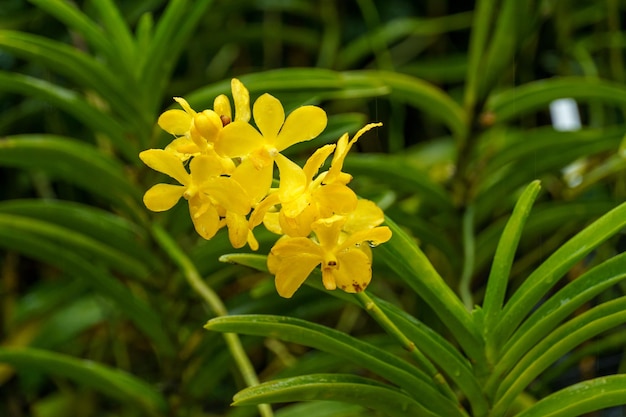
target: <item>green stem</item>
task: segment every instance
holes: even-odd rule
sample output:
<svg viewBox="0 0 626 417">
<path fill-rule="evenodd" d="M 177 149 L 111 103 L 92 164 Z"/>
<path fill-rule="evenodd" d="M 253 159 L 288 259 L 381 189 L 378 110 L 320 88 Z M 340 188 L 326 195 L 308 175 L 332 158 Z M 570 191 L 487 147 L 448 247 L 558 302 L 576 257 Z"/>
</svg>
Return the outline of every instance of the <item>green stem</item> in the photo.
<svg viewBox="0 0 626 417">
<path fill-rule="evenodd" d="M 366 292 L 359 292 L 354 295 L 361 305 L 368 313 L 373 318 L 377 321 L 386 332 L 397 340 L 403 348 L 409 352 L 409 353 L 417 363 L 419 367 L 426 371 L 431 377 L 433 381 L 443 394 L 452 399 L 456 402 L 458 399 L 448 384 L 444 377 L 416 346 L 414 342 L 409 339 L 384 312 Z"/>
<path fill-rule="evenodd" d="M 462 235 L 464 254 L 463 269 L 459 284 L 459 290 L 460 296 L 464 303 L 468 311 L 472 311 L 474 304 L 471 288 L 471 279 L 473 275 L 475 256 L 474 219 L 474 206 L 469 206 L 466 210 L 463 217 L 462 231 Z"/>
<path fill-rule="evenodd" d="M 217 316 L 224 316 L 228 314 L 227 309 L 219 297 L 202 279 L 194 264 L 183 252 L 179 246 L 165 230 L 160 225 L 152 225 L 152 233 L 156 241 L 161 247 L 179 267 L 188 283 L 194 290 L 209 306 Z M 224 333 L 223 336 L 232 357 L 247 386 L 259 385 L 259 381 L 253 366 L 245 352 L 237 334 L 233 333 Z M 259 412 L 262 417 L 272 417 L 273 413 L 271 408 L 267 403 L 258 405 Z"/>
</svg>

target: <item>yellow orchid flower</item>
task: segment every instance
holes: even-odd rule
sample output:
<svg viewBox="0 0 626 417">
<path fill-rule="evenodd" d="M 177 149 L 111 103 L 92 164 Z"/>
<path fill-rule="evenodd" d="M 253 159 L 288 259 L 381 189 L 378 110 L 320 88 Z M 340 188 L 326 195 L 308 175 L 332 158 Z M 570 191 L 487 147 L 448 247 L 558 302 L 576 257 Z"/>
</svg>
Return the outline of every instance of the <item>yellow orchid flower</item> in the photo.
<svg viewBox="0 0 626 417">
<path fill-rule="evenodd" d="M 315 235 L 315 239 L 285 236 L 278 240 L 270 252 L 267 263 L 269 271 L 275 275 L 275 285 L 280 296 L 290 298 L 317 266 L 321 265 L 323 286 L 329 290 L 339 288 L 350 293 L 362 292 L 369 285 L 372 273 L 371 266 L 371 253 L 360 246 L 365 242 L 373 246 L 388 241 L 391 237 L 391 230 L 387 227 L 367 227 L 349 234 L 343 230 L 347 220 L 345 216 L 336 215 L 326 219 L 319 219 L 313 223 L 312 228 Z"/>
<path fill-rule="evenodd" d="M 241 185 L 231 178 L 222 175 L 222 170 L 219 160 L 209 155 L 200 155 L 193 158 L 189 165 L 189 173 L 185 168 L 182 161 L 170 152 L 158 149 L 150 149 L 140 153 L 141 160 L 151 168 L 167 175 L 178 181 L 182 185 L 162 184 L 156 184 L 145 193 L 143 201 L 147 208 L 153 211 L 165 211 L 171 208 L 183 197 L 188 200 L 190 213 L 196 231 L 205 239 L 211 239 L 221 227 L 229 224 L 222 218 L 237 217 L 245 217 L 251 209 L 249 197 Z M 233 233 L 233 245 L 244 246 L 246 239 L 241 242 L 240 234 Z"/>
<path fill-rule="evenodd" d="M 283 107 L 279 100 L 268 94 L 264 94 L 257 99 L 253 106 L 253 116 L 258 130 L 246 121 L 237 119 L 224 127 L 214 149 L 218 154 L 232 158 L 241 158 L 240 171 L 238 175 L 239 181 L 251 190 L 250 195 L 260 196 L 266 195 L 272 183 L 274 160 L 279 153 L 293 144 L 310 140 L 316 137 L 325 129 L 327 122 L 326 113 L 321 108 L 309 105 L 300 107 L 295 110 L 286 118 Z"/>
<path fill-rule="evenodd" d="M 178 97 L 173 98 L 182 106 L 183 110 L 175 109 L 165 111 L 158 119 L 158 123 L 161 128 L 177 137 L 165 149 L 177 155 L 181 160 L 185 161 L 194 156 L 202 154 L 211 154 L 221 157 L 213 150 L 213 144 L 217 141 L 219 133 L 223 127 L 231 122 L 231 108 L 229 99 L 223 94 L 214 99 L 214 110 L 205 110 L 201 112 L 195 112 L 184 98 Z M 250 118 L 249 92 L 238 79 L 231 79 L 231 89 L 236 112 L 236 120 L 247 122 Z M 230 158 L 224 158 L 220 162 L 229 174 L 236 167 Z"/>
<path fill-rule="evenodd" d="M 357 204 L 356 194 L 346 184 L 353 178 L 348 174 L 341 172 L 345 158 L 353 144 L 366 132 L 374 127 L 383 125 L 380 123 L 373 123 L 367 125 L 358 131 L 350 141 L 347 133 L 340 138 L 336 145 L 326 145 L 320 148 L 308 159 L 303 168 L 281 155 L 277 155 L 275 160 L 280 172 L 280 184 L 278 192 L 271 194 L 256 207 L 250 219 L 251 230 L 263 221 L 268 229 L 279 234 L 286 234 L 293 237 L 307 237 L 310 233 L 312 223 L 321 218 L 326 218 L 336 214 L 344 215 L 354 211 Z M 334 150 L 330 169 L 313 178 Z M 280 204 L 281 208 L 278 212 L 270 212 L 271 208 Z"/>
</svg>

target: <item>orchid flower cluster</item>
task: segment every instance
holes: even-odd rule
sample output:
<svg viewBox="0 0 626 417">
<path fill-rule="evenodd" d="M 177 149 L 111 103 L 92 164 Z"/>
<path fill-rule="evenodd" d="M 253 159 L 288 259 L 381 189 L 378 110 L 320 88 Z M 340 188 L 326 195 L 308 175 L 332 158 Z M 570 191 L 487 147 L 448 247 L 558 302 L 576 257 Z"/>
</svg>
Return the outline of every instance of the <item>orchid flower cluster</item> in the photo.
<svg viewBox="0 0 626 417">
<path fill-rule="evenodd" d="M 236 249 L 248 245 L 253 251 L 259 247 L 253 230 L 262 223 L 270 231 L 281 236 L 270 251 L 267 262 L 269 271 L 274 274 L 277 293 L 289 299 L 317 266 L 321 264 L 323 285 L 329 290 L 338 288 L 351 293 L 363 291 L 371 280 L 372 246 L 385 242 L 391 238 L 390 228 L 379 225 L 385 220 L 382 210 L 369 200 L 359 199 L 347 185 L 353 177 L 342 171 L 345 156 L 360 136 L 380 123 L 366 124 L 351 140 L 346 132 L 336 143 L 322 146 L 301 167 L 280 153 L 290 146 L 317 137 L 327 126 L 327 114 L 317 106 L 307 105 L 297 108 L 286 117 L 280 100 L 268 94 L 261 95 L 254 103 L 251 115 L 249 92 L 239 80 L 233 78 L 231 85 L 234 107 L 234 120 L 230 100 L 224 94 L 215 98 L 213 108 L 195 112 L 184 98 L 175 98 L 182 108 L 165 111 L 158 119 L 159 126 L 176 138 L 163 149 L 150 149 L 140 153 L 141 160 L 148 166 L 175 179 L 180 185 L 156 184 L 144 194 L 146 208 L 156 212 L 169 210 L 183 197 L 188 202 L 191 219 L 198 234 L 205 239 L 210 239 L 223 227 L 227 227 L 230 242 Z M 280 182 L 277 188 L 272 188 L 274 165 L 278 168 Z M 332 159 L 328 171 L 319 172 L 332 153 Z M 249 124 L 252 116 L 255 126 Z"/>
</svg>

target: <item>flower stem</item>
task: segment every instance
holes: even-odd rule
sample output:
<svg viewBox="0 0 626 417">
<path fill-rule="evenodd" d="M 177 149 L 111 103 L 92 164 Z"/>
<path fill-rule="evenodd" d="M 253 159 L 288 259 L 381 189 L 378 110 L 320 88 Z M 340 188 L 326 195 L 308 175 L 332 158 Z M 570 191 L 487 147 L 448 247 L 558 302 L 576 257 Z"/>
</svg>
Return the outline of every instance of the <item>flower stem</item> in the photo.
<svg viewBox="0 0 626 417">
<path fill-rule="evenodd" d="M 369 315 L 377 321 L 386 332 L 397 340 L 403 348 L 409 352 L 413 359 L 417 362 L 418 366 L 429 374 L 435 384 L 443 394 L 457 402 L 457 398 L 452 390 L 443 376 L 428 359 L 423 354 L 417 347 L 395 324 L 365 291 L 354 294 L 356 298 Z"/>
<path fill-rule="evenodd" d="M 219 297 L 202 279 L 194 264 L 183 252 L 179 246 L 165 230 L 160 225 L 152 225 L 152 232 L 155 239 L 160 246 L 170 257 L 180 269 L 188 283 L 193 289 L 209 306 L 217 316 L 224 316 L 228 314 L 227 309 Z M 237 334 L 233 333 L 224 333 L 223 336 L 232 357 L 247 386 L 259 385 L 259 381 L 253 366 L 245 352 Z M 259 412 L 262 417 L 272 417 L 273 413 L 271 408 L 267 403 L 258 405 Z"/>
</svg>

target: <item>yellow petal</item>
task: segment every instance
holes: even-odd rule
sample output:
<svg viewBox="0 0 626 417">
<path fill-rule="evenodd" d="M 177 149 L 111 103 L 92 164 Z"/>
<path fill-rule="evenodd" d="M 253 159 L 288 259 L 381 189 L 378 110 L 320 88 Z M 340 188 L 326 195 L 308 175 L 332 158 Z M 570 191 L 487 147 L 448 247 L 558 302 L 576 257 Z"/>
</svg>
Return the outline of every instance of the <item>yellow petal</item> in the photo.
<svg viewBox="0 0 626 417">
<path fill-rule="evenodd" d="M 223 174 L 223 168 L 220 160 L 216 156 L 204 155 L 199 155 L 192 159 L 189 165 L 191 176 L 195 184 L 201 184 L 213 178 L 218 177 Z"/>
<path fill-rule="evenodd" d="M 279 196 L 282 203 L 287 203 L 297 198 L 306 191 L 308 183 L 307 179 L 301 167 L 290 160 L 281 154 L 275 156 L 275 161 L 278 168 L 280 177 Z"/>
<path fill-rule="evenodd" d="M 165 174 L 175 179 L 180 183 L 184 185 L 188 185 L 190 181 L 190 175 L 186 170 L 181 160 L 176 156 L 170 152 L 160 149 L 150 149 L 144 151 L 139 154 L 140 159 L 149 167 L 157 171 Z"/>
<path fill-rule="evenodd" d="M 171 134 L 178 136 L 184 135 L 190 129 L 192 118 L 189 114 L 182 110 L 176 109 L 168 110 L 161 114 L 158 119 L 158 124 L 162 129 Z"/>
<path fill-rule="evenodd" d="M 353 212 L 357 207 L 358 200 L 354 191 L 345 185 L 337 183 L 333 183 L 327 185 L 321 186 L 314 190 L 313 198 L 319 207 L 322 217 L 328 217 L 334 214 L 347 214 Z"/>
<path fill-rule="evenodd" d="M 226 217 L 226 223 L 228 230 L 229 238 L 231 245 L 235 248 L 239 248 L 243 247 L 247 243 L 249 230 L 248 226 L 248 222 L 245 216 L 237 214 L 233 212 L 227 212 Z"/>
<path fill-rule="evenodd" d="M 239 166 L 234 171 L 231 177 L 239 183 L 245 189 L 252 200 L 253 205 L 259 202 L 266 196 L 270 189 L 273 178 L 273 165 L 269 164 L 258 168 L 257 167 L 253 159 L 248 159 L 243 160 Z"/>
<path fill-rule="evenodd" d="M 173 207 L 179 200 L 182 197 L 185 187 L 167 184 L 156 184 L 145 193 L 143 199 L 145 205 L 149 210 L 157 212 L 166 211 Z"/>
<path fill-rule="evenodd" d="M 205 239 L 208 240 L 215 236 L 215 235 L 222 225 L 220 221 L 220 217 L 215 207 L 207 202 L 197 198 L 189 199 L 189 209 L 192 221 L 195 229 L 198 234 Z"/>
<path fill-rule="evenodd" d="M 183 109 L 188 114 L 193 117 L 196 113 L 191 107 L 185 99 L 181 97 L 174 97 L 174 99 Z"/>
<path fill-rule="evenodd" d="M 392 234 L 391 230 L 385 226 L 380 226 L 372 229 L 359 231 L 348 236 L 335 250 L 338 251 L 348 248 L 356 244 L 361 244 L 364 242 L 373 247 L 385 242 L 391 238 Z"/>
<path fill-rule="evenodd" d="M 254 235 L 252 231 L 248 229 L 247 242 L 251 250 L 256 251 L 259 249 L 259 244 Z"/>
<path fill-rule="evenodd" d="M 249 227 L 253 228 L 259 225 L 263 220 L 265 216 L 269 209 L 280 203 L 277 193 L 271 193 L 258 204 L 255 208 L 250 217 L 249 221 L 251 226 Z"/>
<path fill-rule="evenodd" d="M 296 143 L 310 140 L 318 136 L 325 128 L 327 124 L 327 117 L 325 111 L 316 106 L 302 106 L 293 111 L 286 119 L 276 141 L 276 148 L 281 151 Z"/>
<path fill-rule="evenodd" d="M 193 125 L 204 139 L 211 143 L 216 141 L 223 126 L 222 121 L 217 113 L 211 110 L 204 110 L 204 111 L 195 115 L 193 119 Z"/>
<path fill-rule="evenodd" d="M 329 218 L 316 220 L 312 225 L 312 229 L 316 236 L 322 247 L 328 250 L 337 246 L 342 227 L 345 222 L 345 217 L 343 216 L 335 215 Z"/>
<path fill-rule="evenodd" d="M 319 213 L 314 205 L 310 205 L 303 210 L 301 210 L 297 216 L 289 217 L 287 214 L 284 205 L 278 216 L 280 227 L 283 233 L 293 237 L 305 237 L 309 236 L 312 230 L 312 225 L 319 217 Z"/>
<path fill-rule="evenodd" d="M 343 252 L 337 254 L 338 268 L 332 270 L 336 285 L 341 289 L 349 293 L 355 293 L 363 291 L 370 284 L 372 272 L 371 266 L 371 262 L 368 256 L 358 249 L 353 249 Z"/>
<path fill-rule="evenodd" d="M 283 235 L 285 234 L 280 224 L 279 217 L 279 212 L 266 212 L 264 217 L 262 221 L 266 229 L 271 232 L 279 235 Z"/>
<path fill-rule="evenodd" d="M 280 258 L 297 257 L 305 254 L 318 257 L 320 263 L 323 260 L 324 252 L 322 248 L 311 240 L 311 239 L 303 237 L 286 237 L 278 240 L 271 250 L 272 253 Z"/>
<path fill-rule="evenodd" d="M 306 178 L 311 182 L 313 178 L 316 175 L 320 168 L 325 162 L 328 157 L 333 151 L 337 145 L 331 144 L 322 147 L 316 150 L 308 159 L 302 169 L 304 173 Z"/>
<path fill-rule="evenodd" d="M 228 119 L 232 121 L 232 113 L 231 108 L 230 101 L 226 95 L 222 94 L 217 96 L 214 100 L 213 109 L 220 117 L 223 116 L 227 117 Z"/>
<path fill-rule="evenodd" d="M 339 140 L 331 163 L 331 167 L 324 181 L 326 183 L 330 183 L 338 180 L 339 177 L 343 168 L 344 160 L 352 146 L 364 133 L 375 127 L 382 126 L 382 123 L 370 123 L 362 128 L 354 135 L 353 139 L 348 142 L 348 135 L 344 134 Z"/>
<path fill-rule="evenodd" d="M 344 231 L 351 234 L 361 230 L 370 229 L 379 225 L 384 222 L 384 213 L 373 201 L 362 199 L 357 202 L 355 210 L 349 214 L 346 222 L 343 227 Z"/>
<path fill-rule="evenodd" d="M 283 107 L 279 100 L 272 96 L 266 93 L 259 97 L 255 102 L 253 108 L 254 121 L 262 134 L 265 142 L 272 145 L 276 143 L 276 138 L 285 120 L 285 115 Z"/>
<path fill-rule="evenodd" d="M 206 192 L 215 201 L 227 211 L 231 211 L 237 214 L 246 215 L 251 211 L 251 201 L 246 191 L 236 181 L 231 178 L 225 177 L 218 177 L 202 185 L 202 191 Z"/>
<path fill-rule="evenodd" d="M 175 139 L 166 146 L 165 150 L 172 153 L 184 162 L 192 157 L 200 154 L 200 150 L 194 142 L 184 135 L 180 137 Z"/>
<path fill-rule="evenodd" d="M 289 238 L 279 240 L 271 251 L 268 257 L 268 269 L 275 274 L 275 283 L 277 291 L 279 295 L 286 298 L 290 298 L 306 279 L 312 271 L 321 261 L 319 254 L 307 250 L 313 248 L 309 245 L 317 246 L 307 238 Z"/>
<path fill-rule="evenodd" d="M 235 120 L 238 121 L 249 122 L 251 116 L 250 111 L 250 100 L 249 93 L 245 86 L 238 79 L 234 78 L 231 81 L 231 89 L 235 106 Z"/>
<path fill-rule="evenodd" d="M 264 147 L 264 139 L 258 131 L 248 123 L 241 121 L 234 121 L 223 128 L 218 140 L 215 144 L 215 149 L 217 153 L 223 156 L 231 158 L 240 157 L 244 157 Z"/>
</svg>

